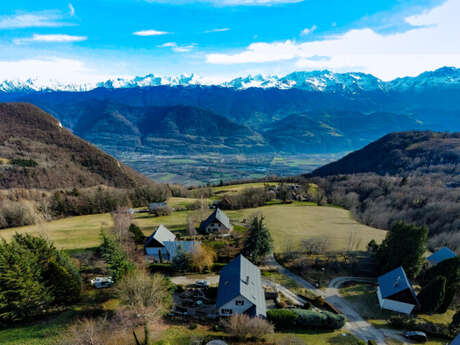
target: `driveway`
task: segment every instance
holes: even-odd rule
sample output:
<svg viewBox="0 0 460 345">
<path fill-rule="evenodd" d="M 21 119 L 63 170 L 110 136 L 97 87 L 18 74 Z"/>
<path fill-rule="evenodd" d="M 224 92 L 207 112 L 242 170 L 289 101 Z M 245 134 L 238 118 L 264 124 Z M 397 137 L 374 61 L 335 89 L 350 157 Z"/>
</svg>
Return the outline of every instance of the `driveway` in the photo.
<svg viewBox="0 0 460 345">
<path fill-rule="evenodd" d="M 219 276 L 214 274 L 209 274 L 211 275 L 197 275 L 183 276 L 179 276 L 171 277 L 171 280 L 174 284 L 179 285 L 190 285 L 194 284 L 198 280 L 206 280 L 212 285 L 217 285 L 219 281 Z"/>
<path fill-rule="evenodd" d="M 333 279 L 325 291 L 318 289 L 309 282 L 298 276 L 279 264 L 273 256 L 267 259 L 266 264 L 273 267 L 279 272 L 295 281 L 303 287 L 308 289 L 313 293 L 324 298 L 347 317 L 347 322 L 344 328 L 357 337 L 366 341 L 371 340 L 375 340 L 378 345 L 386 345 L 385 338 L 390 337 L 395 339 L 406 344 L 406 340 L 395 331 L 388 329 L 380 329 L 373 326 L 363 319 L 348 301 L 339 294 L 339 287 L 346 282 L 352 281 L 365 282 L 376 282 L 372 279 L 355 277 L 341 277 Z"/>
</svg>

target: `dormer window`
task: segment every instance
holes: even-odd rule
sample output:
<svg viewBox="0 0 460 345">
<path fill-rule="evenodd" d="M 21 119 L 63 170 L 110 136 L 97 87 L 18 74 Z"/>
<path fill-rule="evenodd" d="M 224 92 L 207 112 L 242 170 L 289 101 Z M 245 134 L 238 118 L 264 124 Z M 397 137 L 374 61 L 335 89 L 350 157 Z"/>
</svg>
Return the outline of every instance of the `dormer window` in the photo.
<svg viewBox="0 0 460 345">
<path fill-rule="evenodd" d="M 235 303 L 236 306 L 243 306 L 244 304 L 244 300 L 236 300 Z"/>
</svg>

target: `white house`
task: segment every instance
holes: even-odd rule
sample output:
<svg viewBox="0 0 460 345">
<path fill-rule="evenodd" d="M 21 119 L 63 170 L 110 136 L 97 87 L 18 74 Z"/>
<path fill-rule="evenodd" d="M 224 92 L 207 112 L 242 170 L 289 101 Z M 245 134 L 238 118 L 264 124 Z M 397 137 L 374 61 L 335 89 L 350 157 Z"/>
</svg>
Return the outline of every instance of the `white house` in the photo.
<svg viewBox="0 0 460 345">
<path fill-rule="evenodd" d="M 218 207 L 209 217 L 200 224 L 200 230 L 205 233 L 227 233 L 233 230 L 233 226 L 230 223 L 228 216 L 221 210 Z"/>
<path fill-rule="evenodd" d="M 239 255 L 228 264 L 221 270 L 220 275 L 216 307 L 220 316 L 230 316 L 236 314 L 246 314 L 255 317 L 266 317 L 266 310 L 265 293 L 262 285 L 261 274 L 259 268 L 253 264 L 243 256 Z"/>
<path fill-rule="evenodd" d="M 191 254 L 197 247 L 202 244 L 198 241 L 177 241 L 176 236 L 163 225 L 159 225 L 152 235 L 149 237 L 144 245 L 144 249 L 147 256 L 157 261 L 167 262 L 172 261 L 177 254 L 182 251 L 185 253 Z"/>
<path fill-rule="evenodd" d="M 410 314 L 415 307 L 419 305 L 415 292 L 407 277 L 403 268 L 399 267 L 386 273 L 378 278 L 378 283 L 377 294 L 380 306 L 383 309 L 391 310 L 399 313 Z"/>
</svg>

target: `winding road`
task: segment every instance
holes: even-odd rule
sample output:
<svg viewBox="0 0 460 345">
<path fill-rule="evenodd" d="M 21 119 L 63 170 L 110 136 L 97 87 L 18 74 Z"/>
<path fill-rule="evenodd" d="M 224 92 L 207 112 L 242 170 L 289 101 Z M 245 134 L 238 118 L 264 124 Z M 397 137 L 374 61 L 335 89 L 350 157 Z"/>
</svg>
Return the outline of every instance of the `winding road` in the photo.
<svg viewBox="0 0 460 345">
<path fill-rule="evenodd" d="M 407 343 L 407 340 L 405 339 L 395 331 L 388 329 L 381 329 L 373 326 L 362 318 L 349 302 L 339 294 L 339 287 L 346 282 L 352 281 L 359 282 L 376 282 L 372 279 L 355 277 L 341 277 L 333 279 L 325 291 L 321 290 L 317 288 L 307 281 L 293 273 L 278 263 L 272 254 L 267 260 L 266 264 L 274 268 L 280 273 L 295 281 L 300 285 L 315 294 L 322 297 L 335 307 L 347 317 L 347 322 L 344 328 L 359 338 L 366 341 L 373 340 L 379 345 L 386 345 L 385 339 L 389 337 L 397 340 L 403 343 Z"/>
</svg>

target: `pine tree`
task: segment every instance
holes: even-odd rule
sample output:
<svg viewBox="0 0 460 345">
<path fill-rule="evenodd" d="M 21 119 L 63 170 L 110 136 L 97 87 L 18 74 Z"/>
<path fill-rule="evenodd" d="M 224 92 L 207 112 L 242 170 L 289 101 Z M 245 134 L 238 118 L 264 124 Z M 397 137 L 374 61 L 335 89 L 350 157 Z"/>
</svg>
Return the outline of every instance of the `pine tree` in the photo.
<svg viewBox="0 0 460 345">
<path fill-rule="evenodd" d="M 263 216 L 255 216 L 251 221 L 246 239 L 244 243 L 242 253 L 252 262 L 257 264 L 264 257 L 272 251 L 272 245 L 273 241 L 269 232 L 265 225 Z"/>
<path fill-rule="evenodd" d="M 428 235 L 428 230 L 426 226 L 421 227 L 408 224 L 401 222 L 397 222 L 390 230 L 387 234 L 385 239 L 379 247 L 377 253 L 377 258 L 379 262 L 379 266 L 382 273 L 387 272 L 401 265 L 409 277 L 414 279 L 421 270 L 423 263 L 423 255 L 426 251 L 426 243 Z"/>
<path fill-rule="evenodd" d="M 428 313 L 434 313 L 439 309 L 443 302 L 445 296 L 446 284 L 447 280 L 444 276 L 439 276 L 435 278 L 422 289 L 418 295 L 418 298 L 421 304 L 422 311 Z"/>
</svg>

